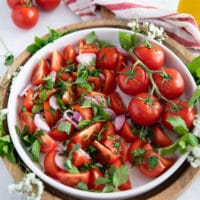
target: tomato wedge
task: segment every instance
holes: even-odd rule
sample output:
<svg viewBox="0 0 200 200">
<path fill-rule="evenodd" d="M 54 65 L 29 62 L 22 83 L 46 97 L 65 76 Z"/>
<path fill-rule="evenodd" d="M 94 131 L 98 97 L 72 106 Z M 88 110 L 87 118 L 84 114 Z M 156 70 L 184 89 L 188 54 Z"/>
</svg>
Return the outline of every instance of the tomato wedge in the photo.
<svg viewBox="0 0 200 200">
<path fill-rule="evenodd" d="M 41 136 L 42 142 L 40 148 L 40 152 L 43 153 L 47 153 L 53 150 L 57 147 L 57 143 L 47 134 L 45 134 Z"/>
</svg>

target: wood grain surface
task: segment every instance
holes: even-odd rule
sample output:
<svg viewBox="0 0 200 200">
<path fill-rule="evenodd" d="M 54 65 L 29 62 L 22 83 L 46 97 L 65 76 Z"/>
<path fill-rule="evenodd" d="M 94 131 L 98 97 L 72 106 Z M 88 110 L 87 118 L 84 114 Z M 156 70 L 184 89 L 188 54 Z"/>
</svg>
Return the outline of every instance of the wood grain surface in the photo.
<svg viewBox="0 0 200 200">
<path fill-rule="evenodd" d="M 173 176 L 172 176 L 162 184 L 154 189 L 142 195 L 132 198 L 132 200 L 148 199 L 153 200 L 162 200 L 166 199 L 169 200 L 176 199 L 180 192 L 181 192 L 190 184 L 194 177 L 198 174 L 199 170 L 189 167 L 187 163 L 184 163 L 181 168 L 176 171 Z M 114 17 L 105 11 L 102 16 L 101 20 L 83 22 L 66 26 L 57 30 L 64 33 L 72 29 L 80 30 L 89 28 L 98 27 L 114 27 L 127 29 L 127 21 L 119 20 L 115 20 Z M 12 65 L 8 69 L 8 70 L 1 80 L 0 91 L 0 109 L 6 107 L 8 94 L 9 94 L 9 89 L 10 81 L 7 77 L 14 73 L 13 72 L 25 63 L 29 59 L 31 55 L 26 51 L 24 51 L 17 57 Z M 190 52 L 184 47 L 175 41 L 171 38 L 167 38 L 164 44 L 169 48 L 186 64 L 190 62 L 193 58 Z M 46 185 L 46 188 L 42 198 L 42 200 L 61 200 L 59 199 L 68 200 L 75 200 L 75 199 L 66 195 L 62 194 L 54 189 Z M 24 174 L 23 170 L 16 165 L 10 163 L 7 159 L 3 159 L 9 171 L 12 175 L 15 181 L 20 181 Z"/>
</svg>

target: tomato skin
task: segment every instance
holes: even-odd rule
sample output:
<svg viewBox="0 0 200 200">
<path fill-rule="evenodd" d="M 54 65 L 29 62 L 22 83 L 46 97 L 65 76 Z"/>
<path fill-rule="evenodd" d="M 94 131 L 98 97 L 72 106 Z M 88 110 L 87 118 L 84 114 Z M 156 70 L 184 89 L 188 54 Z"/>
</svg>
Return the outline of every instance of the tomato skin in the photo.
<svg viewBox="0 0 200 200">
<path fill-rule="evenodd" d="M 53 71 L 58 72 L 64 65 L 64 60 L 63 56 L 60 51 L 54 50 L 50 55 L 50 70 Z"/>
<path fill-rule="evenodd" d="M 86 163 L 90 163 L 91 161 L 91 159 L 90 159 L 85 151 L 81 149 L 78 150 L 73 152 L 72 164 L 77 167 L 81 167 L 82 166 Z"/>
<path fill-rule="evenodd" d="M 115 90 L 117 85 L 115 75 L 113 72 L 107 69 L 105 69 L 103 70 L 103 74 L 105 78 L 106 79 L 102 82 L 104 82 L 103 87 L 103 93 L 108 94 L 109 94 Z"/>
<path fill-rule="evenodd" d="M 92 109 L 87 107 L 83 107 L 77 104 L 75 105 L 72 106 L 72 107 L 75 111 L 79 112 L 81 116 L 82 116 L 84 120 L 92 119 L 93 118 L 93 114 Z"/>
<path fill-rule="evenodd" d="M 118 158 L 119 160 L 119 156 L 114 153 L 105 146 L 96 140 L 95 140 L 93 144 L 95 148 L 99 151 L 98 158 L 100 163 L 101 162 L 103 164 L 110 164 L 114 163 Z"/>
<path fill-rule="evenodd" d="M 153 144 L 154 144 L 158 145 L 162 147 L 166 147 L 172 144 L 173 143 L 171 139 L 168 137 L 164 131 L 161 126 L 157 125 L 155 125 L 154 127 L 153 125 L 152 131 L 153 137 L 152 135 L 152 140 Z"/>
<path fill-rule="evenodd" d="M 88 147 L 93 142 L 95 138 L 95 135 L 101 130 L 102 124 L 100 122 L 96 122 L 98 123 L 93 124 L 77 133 L 72 137 L 71 141 L 75 143 L 76 144 L 80 144 L 81 147 L 84 148 Z"/>
<path fill-rule="evenodd" d="M 67 45 L 67 47 L 66 45 L 63 51 L 63 55 L 65 62 L 70 63 L 75 61 L 77 53 L 76 52 L 75 48 L 71 45 Z"/>
<path fill-rule="evenodd" d="M 169 99 L 174 99 L 182 95 L 184 91 L 185 87 L 184 84 L 184 80 L 182 76 L 177 70 L 170 68 L 166 68 L 161 71 L 164 73 L 157 73 L 153 74 L 153 78 L 159 90 L 162 95 Z"/>
<path fill-rule="evenodd" d="M 56 173 L 62 170 L 56 165 L 55 161 L 55 157 L 58 152 L 57 150 L 53 150 L 49 152 L 45 155 L 44 162 L 44 171 L 45 171 L 47 175 L 51 176 L 53 178 L 57 178 Z"/>
<path fill-rule="evenodd" d="M 72 86 L 70 85 L 68 86 L 67 84 L 66 89 L 66 90 L 62 96 L 62 101 L 65 105 L 68 104 L 72 103 L 73 99 L 73 95 Z"/>
<path fill-rule="evenodd" d="M 75 187 L 78 183 L 83 182 L 87 185 L 88 185 L 90 176 L 90 172 L 89 171 L 77 173 L 78 174 L 73 174 L 68 172 L 62 171 L 58 172 L 56 174 L 58 180 L 65 185 L 72 187 Z"/>
<path fill-rule="evenodd" d="M 31 112 L 25 111 L 26 112 L 20 111 L 19 114 L 19 118 L 21 127 L 21 131 L 22 129 L 23 131 L 26 126 L 28 128 L 28 132 L 31 133 L 33 133 L 36 129 L 36 128 L 33 118 L 33 114 Z"/>
<path fill-rule="evenodd" d="M 148 47 L 144 44 L 142 44 L 137 47 L 133 50 L 135 54 L 149 69 L 154 70 L 158 70 L 163 66 L 165 57 L 164 52 L 164 50 L 155 43 L 151 42 L 150 43 L 151 48 Z M 136 62 L 134 61 L 136 60 L 132 59 L 131 58 L 132 62 Z"/>
<path fill-rule="evenodd" d="M 34 85 L 38 85 L 43 84 L 46 82 L 43 79 L 48 75 L 50 71 L 49 72 L 49 68 L 46 60 L 42 58 L 39 62 L 34 68 L 31 76 L 31 83 Z"/>
<path fill-rule="evenodd" d="M 58 128 L 55 128 L 48 133 L 54 140 L 59 141 L 66 141 L 67 139 L 68 134 L 64 132 L 59 131 Z"/>
<path fill-rule="evenodd" d="M 109 97 L 110 97 L 110 101 L 111 109 L 113 109 L 117 115 L 125 114 L 127 112 L 127 108 L 120 95 L 118 92 L 115 91 L 111 93 Z"/>
<path fill-rule="evenodd" d="M 100 49 L 97 53 L 97 55 L 96 64 L 98 68 L 107 69 L 111 70 L 116 68 L 118 59 L 118 53 L 116 49 L 117 48 L 111 47 L 104 47 Z"/>
<path fill-rule="evenodd" d="M 141 93 L 133 97 L 129 104 L 128 109 L 128 111 L 133 121 L 140 125 L 143 125 L 148 126 L 152 125 L 158 121 L 161 115 L 162 111 L 162 106 L 158 99 L 154 96 L 149 97 L 149 94 L 147 93 Z M 147 101 L 149 102 L 146 102 Z"/>
<path fill-rule="evenodd" d="M 118 132 L 118 134 L 126 140 L 126 142 L 131 143 L 135 140 L 137 139 L 136 134 L 135 136 L 132 130 L 131 131 L 131 126 L 129 124 L 128 120 L 126 120 L 121 128 Z"/>
<path fill-rule="evenodd" d="M 7 3 L 10 8 L 13 8 L 18 5 L 26 4 L 27 0 L 7 0 Z"/>
<path fill-rule="evenodd" d="M 115 135 L 115 129 L 113 123 L 110 121 L 106 121 L 106 123 L 105 123 L 103 128 L 104 128 L 103 132 L 102 133 L 102 141 L 103 141 L 107 140 L 109 136 L 111 136 Z"/>
<path fill-rule="evenodd" d="M 40 147 L 40 152 L 43 153 L 47 153 L 53 150 L 57 147 L 57 143 L 47 134 L 45 134 L 41 136 L 42 142 L 41 146 Z"/>
<path fill-rule="evenodd" d="M 35 0 L 38 5 L 43 9 L 47 11 L 49 11 L 55 9 L 59 4 L 61 0 Z"/>
<path fill-rule="evenodd" d="M 116 71 L 115 69 L 116 73 L 119 73 L 123 68 L 124 70 L 124 68 L 127 64 L 127 60 L 126 56 L 119 52 L 118 53 L 118 61 L 116 67 Z"/>
<path fill-rule="evenodd" d="M 11 14 L 14 24 L 20 28 L 25 29 L 29 29 L 36 25 L 37 21 L 38 23 L 39 15 L 38 10 L 34 7 L 27 7 L 24 5 L 16 5 L 12 10 L 12 14 Z"/>
<path fill-rule="evenodd" d="M 104 177 L 103 174 L 100 169 L 92 167 L 90 171 L 90 179 L 88 187 L 89 185 L 89 189 L 98 190 L 102 190 L 104 188 L 105 184 L 96 184 L 96 180 L 100 177 Z"/>
<path fill-rule="evenodd" d="M 97 91 L 100 89 L 101 85 L 101 81 L 99 77 L 89 76 L 88 77 L 88 83 L 92 84 L 94 87 L 95 88 L 92 90 Z"/>
<path fill-rule="evenodd" d="M 86 44 L 86 41 L 83 39 L 79 41 L 79 54 L 86 53 L 97 53 L 98 49 L 97 44 L 95 43 L 90 44 Z"/>
<path fill-rule="evenodd" d="M 195 118 L 196 111 L 193 107 L 189 107 L 187 103 L 187 102 L 177 99 L 171 101 L 173 102 L 173 103 L 179 107 L 181 107 L 177 110 L 174 110 L 172 104 L 167 103 L 165 104 L 161 119 L 162 123 L 167 129 L 172 130 L 173 130 L 173 127 L 167 121 L 168 118 L 175 116 L 181 117 L 185 122 L 188 129 L 191 129 L 193 126 L 193 122 Z"/>
<path fill-rule="evenodd" d="M 26 110 L 31 112 L 32 109 L 34 105 L 33 99 L 34 95 L 34 93 L 33 89 L 29 88 L 31 89 L 28 89 L 24 97 L 23 101 L 23 105 L 26 109 Z"/>
<path fill-rule="evenodd" d="M 123 92 L 130 95 L 135 95 L 139 93 L 145 92 L 148 90 L 149 84 L 149 79 L 147 74 L 141 67 L 137 66 L 134 68 L 133 66 L 129 66 L 129 67 L 123 69 L 119 74 L 117 79 L 118 85 Z"/>
</svg>

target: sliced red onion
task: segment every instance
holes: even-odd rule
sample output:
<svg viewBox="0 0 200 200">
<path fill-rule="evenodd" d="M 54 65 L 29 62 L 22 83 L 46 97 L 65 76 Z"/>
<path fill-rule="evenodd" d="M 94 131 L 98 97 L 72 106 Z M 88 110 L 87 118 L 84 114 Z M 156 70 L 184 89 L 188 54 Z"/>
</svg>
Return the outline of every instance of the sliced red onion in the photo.
<svg viewBox="0 0 200 200">
<path fill-rule="evenodd" d="M 122 53 L 123 55 L 128 56 L 130 55 L 129 52 L 122 48 L 120 44 L 118 44 L 117 47 L 118 52 Z"/>
<path fill-rule="evenodd" d="M 63 165 L 63 164 L 65 160 L 67 158 L 61 155 L 60 156 L 60 152 L 57 152 L 54 159 L 55 159 L 55 163 L 60 169 L 65 170 L 66 170 Z"/>
<path fill-rule="evenodd" d="M 77 62 L 84 65 L 88 65 L 94 60 L 96 60 L 96 54 L 94 53 L 85 53 L 78 55 L 76 58 Z"/>
<path fill-rule="evenodd" d="M 49 126 L 42 116 L 40 115 L 42 114 L 35 114 L 34 119 L 35 126 L 38 127 L 36 128 L 47 132 L 51 131 L 50 130 L 50 127 Z"/>
<path fill-rule="evenodd" d="M 30 82 L 20 93 L 19 96 L 21 97 L 25 96 L 26 93 L 28 89 L 33 88 L 33 86 Z"/>
<path fill-rule="evenodd" d="M 84 96 L 84 99 L 87 100 L 91 100 L 93 104 L 98 105 L 99 105 L 99 103 L 95 98 L 88 96 Z"/>
<path fill-rule="evenodd" d="M 121 115 L 120 115 L 115 118 L 114 124 L 116 131 L 119 131 L 122 127 L 125 121 L 125 114 Z"/>
<path fill-rule="evenodd" d="M 108 107 L 104 108 L 104 109 L 111 118 L 111 120 L 114 120 L 116 116 L 116 114 L 111 108 Z"/>
<path fill-rule="evenodd" d="M 50 105 L 53 109 L 58 110 L 59 108 L 59 104 L 58 106 L 57 100 L 55 96 L 51 96 L 49 99 L 49 103 Z"/>
<path fill-rule="evenodd" d="M 86 158 L 91 159 L 90 155 L 85 152 L 81 147 L 80 149 L 78 149 L 79 152 L 86 157 Z"/>
<path fill-rule="evenodd" d="M 63 120 L 67 120 L 76 128 L 78 128 L 78 124 L 69 116 L 70 113 L 73 117 L 73 111 L 69 109 L 70 110 L 67 110 L 64 112 L 63 119 L 61 119 L 61 120 L 65 119 Z"/>
<path fill-rule="evenodd" d="M 105 97 L 98 95 L 96 95 L 95 98 L 97 100 L 98 104 L 103 106 L 107 106 L 107 101 Z"/>
<path fill-rule="evenodd" d="M 51 80 L 54 84 L 56 80 L 56 72 L 55 71 L 51 71 L 49 75 L 51 76 Z"/>
<path fill-rule="evenodd" d="M 82 116 L 81 115 L 78 111 L 74 111 L 73 114 L 72 119 L 73 119 L 77 122 L 81 121 L 82 120 Z"/>
<path fill-rule="evenodd" d="M 99 75 L 101 80 L 105 80 L 105 76 L 101 73 Z"/>
</svg>

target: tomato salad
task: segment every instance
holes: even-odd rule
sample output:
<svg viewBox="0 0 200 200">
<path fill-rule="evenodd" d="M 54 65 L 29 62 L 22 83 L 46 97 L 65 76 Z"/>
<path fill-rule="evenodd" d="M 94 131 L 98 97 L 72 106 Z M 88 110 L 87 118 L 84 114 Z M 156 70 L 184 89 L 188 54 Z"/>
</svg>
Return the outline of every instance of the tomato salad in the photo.
<svg viewBox="0 0 200 200">
<path fill-rule="evenodd" d="M 164 67 L 165 57 L 164 50 L 154 42 L 146 41 L 138 44 L 126 51 L 98 38 L 92 31 L 87 37 L 79 41 L 79 45 L 75 46 L 68 44 L 61 50 L 52 51 L 47 58 L 41 58 L 33 70 L 30 83 L 21 93 L 22 103 L 19 113 L 20 126 L 18 130 L 24 143 L 29 149 L 34 161 L 39 161 L 46 174 L 68 186 L 85 190 L 107 192 L 132 189 L 127 165 L 136 166 L 145 177 L 154 178 L 159 176 L 172 166 L 175 161 L 174 158 L 165 157 L 160 155 L 159 148 L 169 148 L 173 143 L 166 130 L 174 131 L 172 122 L 171 124 L 168 118 L 179 117 L 184 121 L 188 129 L 191 129 L 196 111 L 193 107 L 189 107 L 186 101 L 180 98 L 185 89 L 183 76 L 170 66 Z M 130 99 L 128 104 L 124 101 L 123 94 L 129 95 Z M 44 160 L 39 159 L 40 155 L 44 156 Z"/>
</svg>

